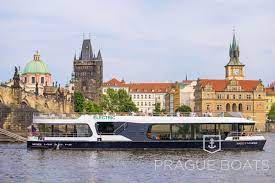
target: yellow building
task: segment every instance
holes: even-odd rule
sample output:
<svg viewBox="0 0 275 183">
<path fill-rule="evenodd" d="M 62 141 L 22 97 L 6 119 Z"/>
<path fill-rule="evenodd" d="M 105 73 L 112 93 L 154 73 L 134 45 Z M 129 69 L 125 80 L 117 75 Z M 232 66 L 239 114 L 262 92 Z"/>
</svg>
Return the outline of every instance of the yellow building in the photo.
<svg viewBox="0 0 275 183">
<path fill-rule="evenodd" d="M 272 105 L 275 104 L 275 84 L 274 82 L 274 86 L 266 88 L 266 92 L 267 106 L 267 112 L 271 111 L 270 110 Z"/>
<path fill-rule="evenodd" d="M 198 79 L 197 84 L 195 88 L 195 112 L 204 113 L 210 113 L 215 114 L 225 112 L 230 113 L 233 115 L 242 115 L 245 117 L 249 117 L 256 121 L 256 129 L 261 130 L 265 130 L 266 114 L 266 94 L 264 86 L 261 80 L 244 80 L 244 66 L 239 60 L 239 47 L 236 42 L 235 33 L 233 39 L 229 52 L 230 60 L 225 67 L 225 79 L 221 80 L 202 79 Z"/>
</svg>

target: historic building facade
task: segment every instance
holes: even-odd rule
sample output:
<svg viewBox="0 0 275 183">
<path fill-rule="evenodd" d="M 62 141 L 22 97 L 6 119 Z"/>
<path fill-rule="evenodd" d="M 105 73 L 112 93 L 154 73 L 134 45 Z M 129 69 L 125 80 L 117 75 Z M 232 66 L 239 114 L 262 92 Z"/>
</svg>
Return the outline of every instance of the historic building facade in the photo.
<svg viewBox="0 0 275 183">
<path fill-rule="evenodd" d="M 212 113 L 212 114 L 225 112 L 237 115 L 239 114 L 245 117 L 249 117 L 256 121 L 256 128 L 259 130 L 265 130 L 266 114 L 266 94 L 264 86 L 261 80 L 244 80 L 244 65 L 239 60 L 239 46 L 237 45 L 235 36 L 234 34 L 232 43 L 230 46 L 230 59 L 229 63 L 225 67 L 225 80 L 199 79 L 197 80 L 197 84 L 195 88 L 195 112 L 204 113 Z"/>
<path fill-rule="evenodd" d="M 271 83 L 266 89 L 267 106 L 267 112 L 269 112 L 271 108 L 272 105 L 275 104 L 275 82 Z"/>
<path fill-rule="evenodd" d="M 165 94 L 169 91 L 170 91 L 174 83 L 125 83 L 125 81 L 124 80 L 120 81 L 114 78 L 104 83 L 103 82 L 102 90 L 102 94 L 106 94 L 108 88 L 111 88 L 117 91 L 120 89 L 124 89 L 130 95 L 132 100 L 135 104 L 139 110 L 139 112 L 146 113 L 153 113 L 155 108 L 156 103 L 160 103 L 160 108 L 161 110 L 165 109 Z"/>
<path fill-rule="evenodd" d="M 195 87 L 197 83 L 197 81 L 191 80 L 183 80 L 185 81 L 175 83 L 175 87 L 170 90 L 165 96 L 165 98 L 166 112 L 173 113 L 177 110 L 177 108 L 181 106 L 181 105 L 185 105 L 189 106 L 194 112 L 195 102 L 195 97 L 194 93 L 195 91 Z"/>
<path fill-rule="evenodd" d="M 122 80 L 120 81 L 115 78 L 112 78 L 112 79 L 108 81 L 103 83 L 102 88 L 102 94 L 106 94 L 108 89 L 109 89 L 109 88 L 114 90 L 117 91 L 121 89 L 125 90 L 128 94 L 129 92 L 129 85 L 124 82 L 126 81 Z"/>
<path fill-rule="evenodd" d="M 84 39 L 83 42 L 82 46 L 81 53 L 78 59 L 75 56 L 73 64 L 74 66 L 74 70 L 72 76 L 72 81 L 74 85 L 74 90 L 82 92 L 86 98 L 94 100 L 96 102 L 98 102 L 100 98 L 101 92 L 101 88 L 103 81 L 103 58 L 102 60 L 100 49 L 98 52 L 96 57 L 93 51 L 90 39 Z"/>
</svg>

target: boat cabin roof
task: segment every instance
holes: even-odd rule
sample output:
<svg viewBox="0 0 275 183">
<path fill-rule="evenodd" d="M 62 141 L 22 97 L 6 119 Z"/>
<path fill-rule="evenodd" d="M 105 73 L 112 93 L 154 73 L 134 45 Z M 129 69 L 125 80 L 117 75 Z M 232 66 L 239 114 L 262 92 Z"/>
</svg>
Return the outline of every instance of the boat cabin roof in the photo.
<svg viewBox="0 0 275 183">
<path fill-rule="evenodd" d="M 232 117 L 187 117 L 165 116 L 121 116 L 87 115 L 83 115 L 78 118 L 75 119 L 71 118 L 60 118 L 48 117 L 34 118 L 33 123 L 58 124 L 78 124 L 85 123 L 108 122 L 121 122 L 136 123 L 157 124 L 161 123 L 166 124 L 177 124 L 181 123 L 186 124 L 252 124 L 250 125 L 255 124 L 255 121 L 244 118 Z"/>
</svg>

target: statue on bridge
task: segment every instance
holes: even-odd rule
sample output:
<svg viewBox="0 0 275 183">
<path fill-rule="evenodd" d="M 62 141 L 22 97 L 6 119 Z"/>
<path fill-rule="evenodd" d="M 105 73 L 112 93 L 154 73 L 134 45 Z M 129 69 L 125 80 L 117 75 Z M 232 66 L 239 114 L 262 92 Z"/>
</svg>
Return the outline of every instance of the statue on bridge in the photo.
<svg viewBox="0 0 275 183">
<path fill-rule="evenodd" d="M 20 85 L 20 76 L 18 70 L 18 69 L 15 65 L 15 74 L 14 72 L 13 82 L 14 82 L 12 86 L 13 88 L 17 88 L 17 89 L 21 88 Z"/>
</svg>

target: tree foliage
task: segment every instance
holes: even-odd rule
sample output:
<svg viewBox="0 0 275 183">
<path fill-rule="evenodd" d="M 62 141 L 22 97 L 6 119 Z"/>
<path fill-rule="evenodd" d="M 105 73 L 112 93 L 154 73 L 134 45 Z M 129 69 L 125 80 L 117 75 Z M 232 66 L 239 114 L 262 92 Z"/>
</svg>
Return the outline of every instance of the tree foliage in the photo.
<svg viewBox="0 0 275 183">
<path fill-rule="evenodd" d="M 154 112 L 156 113 L 160 113 L 161 112 L 161 108 L 159 107 L 161 107 L 159 102 L 157 102 L 156 104 L 155 102 L 155 107 Z"/>
<path fill-rule="evenodd" d="M 176 112 L 191 112 L 192 111 L 190 107 L 186 105 L 182 105 L 176 109 Z"/>
<path fill-rule="evenodd" d="M 84 110 L 84 104 L 85 100 L 84 95 L 80 92 L 76 91 L 74 94 L 74 111 L 77 112 L 83 112 Z"/>
<path fill-rule="evenodd" d="M 268 114 L 268 118 L 272 120 L 275 120 L 275 103 L 273 103 L 270 110 Z"/>
<path fill-rule="evenodd" d="M 85 112 L 90 113 L 98 113 L 102 112 L 102 108 L 92 101 L 90 100 L 88 100 L 84 102 L 84 108 Z"/>
<path fill-rule="evenodd" d="M 104 111 L 113 112 L 134 112 L 138 111 L 138 109 L 135 105 L 131 99 L 131 98 L 125 90 L 121 89 L 117 91 L 114 90 L 114 89 L 108 88 L 106 94 L 102 96 L 101 102 L 101 106 Z"/>
</svg>

